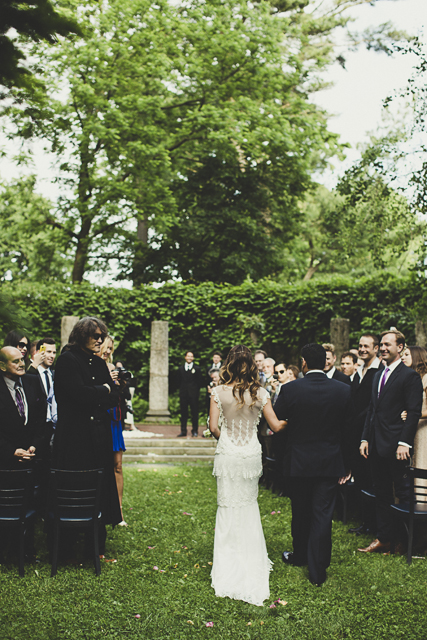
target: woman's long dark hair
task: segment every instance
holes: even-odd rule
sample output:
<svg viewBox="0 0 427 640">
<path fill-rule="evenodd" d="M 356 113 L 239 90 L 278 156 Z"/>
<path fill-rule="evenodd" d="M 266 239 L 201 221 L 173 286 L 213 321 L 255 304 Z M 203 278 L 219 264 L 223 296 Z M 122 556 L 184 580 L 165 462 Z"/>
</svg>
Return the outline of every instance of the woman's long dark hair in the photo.
<svg viewBox="0 0 427 640">
<path fill-rule="evenodd" d="M 21 338 L 26 338 L 28 344 L 27 348 L 27 352 L 25 356 L 25 361 L 28 362 L 30 355 L 30 346 L 31 342 L 27 334 L 23 333 L 22 331 L 16 330 L 10 330 L 5 338 L 3 346 L 9 346 L 17 348 L 18 343 L 23 339 Z"/>
<path fill-rule="evenodd" d="M 249 390 L 252 401 L 250 408 L 256 403 L 258 389 L 261 387 L 259 380 L 258 371 L 251 352 L 245 345 L 237 345 L 231 349 L 224 364 L 220 370 L 220 384 L 233 385 L 233 396 L 237 399 L 236 392 L 238 392 L 239 400 L 239 407 L 244 406 L 244 391 Z"/>
<path fill-rule="evenodd" d="M 422 378 L 427 372 L 427 350 L 420 346 L 407 346 L 411 354 L 412 361 L 411 368 L 415 370 Z"/>
</svg>

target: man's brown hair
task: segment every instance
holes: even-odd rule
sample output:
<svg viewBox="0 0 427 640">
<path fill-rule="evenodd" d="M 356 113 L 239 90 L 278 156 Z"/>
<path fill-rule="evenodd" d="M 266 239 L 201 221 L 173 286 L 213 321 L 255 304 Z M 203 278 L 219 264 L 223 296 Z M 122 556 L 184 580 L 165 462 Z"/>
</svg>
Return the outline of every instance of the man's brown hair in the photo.
<svg viewBox="0 0 427 640">
<path fill-rule="evenodd" d="M 397 345 L 401 345 L 405 346 L 406 342 L 406 340 L 404 334 L 396 329 L 392 329 L 384 331 L 380 334 L 381 338 L 386 335 L 389 334 L 394 334 L 396 338 L 396 341 Z"/>
</svg>

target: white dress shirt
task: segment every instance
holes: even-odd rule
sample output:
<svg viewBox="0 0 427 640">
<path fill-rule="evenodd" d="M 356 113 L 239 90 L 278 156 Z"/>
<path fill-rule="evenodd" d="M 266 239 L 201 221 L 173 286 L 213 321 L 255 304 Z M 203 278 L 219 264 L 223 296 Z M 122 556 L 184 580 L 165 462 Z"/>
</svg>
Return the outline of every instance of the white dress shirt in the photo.
<svg viewBox="0 0 427 640">
<path fill-rule="evenodd" d="M 379 394 L 381 386 L 382 379 L 386 376 L 386 379 L 384 385 L 386 385 L 391 374 L 397 367 L 401 362 L 401 358 L 397 358 L 399 359 L 397 360 L 390 365 L 386 365 L 384 362 L 385 368 L 380 378 L 378 385 L 378 394 Z M 387 375 L 386 373 L 386 369 L 388 368 Z"/>
<path fill-rule="evenodd" d="M 46 397 L 49 397 L 50 390 L 54 389 L 53 388 L 53 379 L 52 372 L 50 368 L 46 368 L 41 365 L 37 367 L 42 382 Z M 47 411 L 46 422 L 52 422 L 52 404 L 47 402 Z M 49 389 L 47 388 L 46 375 L 46 371 L 49 378 L 50 385 Z"/>
<path fill-rule="evenodd" d="M 185 363 L 185 371 L 190 371 L 193 367 L 193 363 Z"/>
<path fill-rule="evenodd" d="M 16 398 L 15 381 L 5 376 L 4 375 L 4 379 L 11 395 L 14 402 L 17 407 Z M 22 384 L 20 377 L 18 380 L 20 387 L 24 406 L 25 414 L 25 420 L 24 425 L 26 425 L 28 421 L 28 406 L 25 393 Z"/>
<path fill-rule="evenodd" d="M 324 372 L 328 378 L 332 379 L 334 374 L 336 370 L 336 368 L 334 365 L 328 372 Z M 314 371 L 319 371 L 317 370 L 316 370 Z"/>
<path fill-rule="evenodd" d="M 364 366 L 359 373 L 359 385 L 360 383 L 364 377 L 367 371 L 371 369 L 378 369 L 381 363 L 381 362 L 378 357 L 375 357 L 370 366 L 366 368 Z"/>
</svg>

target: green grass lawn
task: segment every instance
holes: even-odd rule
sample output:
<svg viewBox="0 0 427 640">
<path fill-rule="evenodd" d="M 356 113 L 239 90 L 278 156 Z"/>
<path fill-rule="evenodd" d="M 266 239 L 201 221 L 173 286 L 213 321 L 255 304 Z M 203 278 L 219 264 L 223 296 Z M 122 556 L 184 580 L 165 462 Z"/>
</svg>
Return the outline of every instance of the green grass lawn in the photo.
<svg viewBox="0 0 427 640">
<path fill-rule="evenodd" d="M 96 578 L 92 565 L 86 562 L 82 567 L 60 566 L 57 576 L 52 579 L 45 549 L 40 555 L 43 561 L 37 565 L 26 565 L 25 579 L 18 578 L 16 566 L 7 564 L 0 567 L 0 640 L 97 639 L 142 639 L 233 638 L 313 640 L 338 638 L 387 640 L 400 638 L 422 640 L 427 639 L 427 562 L 417 558 L 409 568 L 403 557 L 356 554 L 356 547 L 371 540 L 346 534 L 348 526 L 333 522 L 333 555 L 327 582 L 319 589 L 308 582 L 307 569 L 283 566 L 280 552 L 291 549 L 289 500 L 261 489 L 259 503 L 269 555 L 275 564 L 270 578 L 271 598 L 262 608 L 237 601 L 216 598 L 210 584 L 216 505 L 216 486 L 211 467 L 126 468 L 124 512 L 129 528 L 108 529 L 107 554 L 118 559 L 117 564 L 103 564 L 101 578 Z M 288 603 L 269 607 L 278 598 Z M 213 627 L 206 627 L 206 622 L 213 622 Z"/>
</svg>

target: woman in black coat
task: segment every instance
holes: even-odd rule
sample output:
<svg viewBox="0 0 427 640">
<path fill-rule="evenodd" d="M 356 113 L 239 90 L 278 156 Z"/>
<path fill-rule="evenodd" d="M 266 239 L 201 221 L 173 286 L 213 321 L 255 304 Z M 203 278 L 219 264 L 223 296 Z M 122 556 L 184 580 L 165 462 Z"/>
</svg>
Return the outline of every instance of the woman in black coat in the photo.
<svg viewBox="0 0 427 640">
<path fill-rule="evenodd" d="M 122 520 L 114 473 L 112 437 L 108 409 L 117 405 L 119 401 L 118 392 L 104 360 L 97 356 L 103 341 L 108 332 L 105 324 L 99 319 L 92 317 L 85 317 L 76 324 L 69 337 L 69 349 L 61 354 L 56 363 L 54 388 L 58 411 L 58 415 L 53 448 L 53 467 L 68 470 L 86 470 L 98 468 L 104 468 L 103 486 L 101 499 L 103 524 L 117 525 Z M 105 539 L 105 527 L 101 527 L 100 540 L 100 554 L 104 555 Z"/>
</svg>

